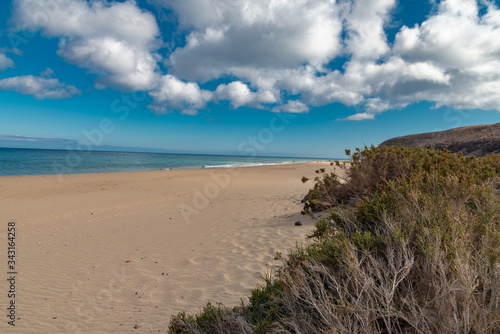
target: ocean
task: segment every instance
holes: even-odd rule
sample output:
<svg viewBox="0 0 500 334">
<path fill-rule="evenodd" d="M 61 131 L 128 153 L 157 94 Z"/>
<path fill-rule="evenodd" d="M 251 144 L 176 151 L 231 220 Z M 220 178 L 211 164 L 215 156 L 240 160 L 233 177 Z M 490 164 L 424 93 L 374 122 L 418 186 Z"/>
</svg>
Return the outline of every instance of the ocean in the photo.
<svg viewBox="0 0 500 334">
<path fill-rule="evenodd" d="M 85 173 L 138 171 L 180 169 L 219 168 L 271 165 L 298 162 L 296 163 L 326 159 L 291 158 L 275 157 L 256 157 L 213 155 L 177 154 L 157 153 L 108 152 L 96 151 L 75 151 L 32 149 L 0 148 L 0 176 L 29 175 L 51 175 Z"/>
</svg>

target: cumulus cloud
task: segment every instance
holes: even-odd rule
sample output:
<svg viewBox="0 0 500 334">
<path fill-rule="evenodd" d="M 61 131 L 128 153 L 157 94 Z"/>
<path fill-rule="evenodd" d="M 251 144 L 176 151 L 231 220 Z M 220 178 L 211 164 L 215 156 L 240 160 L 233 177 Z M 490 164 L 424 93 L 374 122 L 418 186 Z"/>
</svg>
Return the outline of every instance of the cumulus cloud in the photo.
<svg viewBox="0 0 500 334">
<path fill-rule="evenodd" d="M 0 90 L 14 91 L 24 95 L 32 95 L 38 99 L 63 99 L 70 98 L 81 93 L 75 86 L 65 84 L 54 78 L 36 77 L 30 75 L 25 76 L 20 76 L 8 78 L 0 80 Z"/>
<path fill-rule="evenodd" d="M 294 68 L 305 63 L 321 68 L 326 62 L 339 54 L 341 50 L 341 40 L 342 24 L 339 18 L 340 7 L 334 1 L 310 0 L 280 1 L 256 0 L 192 0 L 184 1 L 164 0 L 163 4 L 178 14 L 181 25 L 192 30 L 188 35 L 186 45 L 175 50 L 170 56 L 167 63 L 176 75 L 184 79 L 205 81 L 217 78 L 221 75 L 247 69 L 284 68 Z M 207 8 L 206 11 L 199 8 Z"/>
<path fill-rule="evenodd" d="M 0 53 L 0 71 L 6 70 L 8 68 L 13 68 L 14 66 L 14 62 L 3 53 Z"/>
<path fill-rule="evenodd" d="M 274 108 L 273 111 L 278 112 L 299 113 L 306 113 L 310 110 L 309 109 L 303 102 L 296 100 L 291 100 L 293 101 L 288 101 L 286 104 L 280 105 Z"/>
<path fill-rule="evenodd" d="M 436 107 L 446 106 L 459 109 L 476 109 L 500 110 L 500 10 L 490 2 L 484 15 L 480 16 L 478 2 L 471 0 L 447 0 L 440 3 L 435 14 L 429 16 L 427 20 L 410 28 L 403 26 L 397 34 L 390 55 L 381 61 L 367 61 L 352 59 L 345 65 L 345 73 L 340 80 L 350 77 L 358 77 L 359 81 L 355 86 L 363 96 L 361 104 L 366 111 L 345 118 L 351 120 L 373 119 L 375 115 L 385 110 L 404 107 L 412 103 L 423 101 L 435 102 Z"/>
<path fill-rule="evenodd" d="M 194 115 L 194 111 L 205 107 L 206 103 L 213 99 L 213 93 L 209 91 L 203 90 L 195 83 L 182 81 L 171 75 L 166 75 L 161 78 L 159 88 L 149 93 L 153 98 L 153 102 L 149 107 L 157 114 L 164 114 L 170 112 L 174 109 L 183 110 L 183 114 L 190 115 Z"/>
<path fill-rule="evenodd" d="M 159 74 L 155 72 L 157 65 L 157 56 L 145 50 L 132 46 L 124 41 L 118 40 L 110 36 L 68 42 L 67 40 L 61 40 L 59 54 L 69 61 L 75 63 L 96 73 L 102 75 L 98 82 L 103 85 L 116 87 L 133 90 L 148 90 L 155 87 Z"/>
<path fill-rule="evenodd" d="M 223 84 L 218 86 L 216 92 L 218 98 L 222 100 L 230 100 L 234 108 L 238 108 L 243 105 L 248 104 L 255 102 L 256 98 L 256 93 L 252 92 L 246 84 L 240 81 L 234 81 L 226 85 Z"/>
<path fill-rule="evenodd" d="M 54 1 L 50 0 L 16 0 L 15 5 L 14 18 L 18 30 L 25 29 L 27 21 L 32 29 L 38 29 L 44 36 L 60 38 L 58 54 L 68 61 L 99 75 L 98 84 L 106 86 L 110 86 L 133 91 L 151 89 L 155 87 L 157 76 L 156 70 L 159 57 L 154 51 L 161 45 L 158 37 L 160 33 L 159 28 L 153 15 L 139 8 L 134 1 L 116 2 L 108 3 L 103 1 L 65 0 Z"/>
<path fill-rule="evenodd" d="M 459 109 L 474 108 L 500 110 L 500 94 L 495 94 L 500 84 L 500 12 L 496 6 L 489 3 L 486 14 L 479 16 L 478 2 L 470 0 L 448 0 L 440 3 L 437 13 L 421 24 L 413 27 L 403 27 L 397 35 L 394 45 L 394 53 L 410 65 L 425 64 L 428 68 L 427 74 L 431 75 L 432 67 L 444 73 L 446 77 L 440 76 L 445 80 L 431 90 L 420 89 L 410 94 L 406 94 L 406 98 L 411 101 L 425 100 L 434 101 L 438 107 L 445 105 Z M 396 91 L 393 98 L 397 100 L 403 97 Z M 438 73 L 436 83 L 440 82 Z"/>
<path fill-rule="evenodd" d="M 358 103 L 362 100 L 362 92 L 346 88 L 349 79 L 344 79 L 338 71 L 328 71 L 325 67 L 330 61 L 347 53 L 342 38 L 343 24 L 348 18 L 352 50 L 364 46 L 366 54 L 374 55 L 374 49 L 384 52 L 388 49 L 383 31 L 383 24 L 394 1 L 386 1 L 378 5 L 371 5 L 369 1 L 341 2 L 314 0 L 277 1 L 255 0 L 189 0 L 185 1 L 155 0 L 177 13 L 180 26 L 188 32 L 185 46 L 176 49 L 166 61 L 170 71 L 181 78 L 202 82 L 227 76 L 237 77 L 233 82 L 219 86 L 216 91 L 217 99 L 229 100 L 233 107 L 247 106 L 260 107 L 264 105 L 278 105 L 273 110 L 294 112 L 305 111 L 304 107 L 297 108 L 297 103 L 288 104 L 282 97 L 284 92 L 300 95 L 307 108 L 336 101 L 349 104 Z M 362 29 L 357 27 L 362 21 L 364 25 Z M 368 26 L 364 19 L 370 19 Z M 378 33 L 374 34 L 373 25 Z"/>
<path fill-rule="evenodd" d="M 176 13 L 180 27 L 187 32 L 186 44 L 176 49 L 166 61 L 170 71 L 181 78 L 200 82 L 225 77 L 234 77 L 235 81 L 218 86 L 215 94 L 218 99 L 229 100 L 234 107 L 268 104 L 273 111 L 295 112 L 335 102 L 360 107 L 363 111 L 347 119 L 354 120 L 373 119 L 377 113 L 422 101 L 434 102 L 437 107 L 444 105 L 457 108 L 476 108 L 500 110 L 498 87 L 500 83 L 500 13 L 494 3 L 471 0 L 442 0 L 425 21 L 412 27 L 402 26 L 392 44 L 388 43 L 385 30 L 392 22 L 391 13 L 397 4 L 396 0 L 358 0 L 335 2 L 308 0 L 281 1 L 219 0 L 189 0 L 183 1 L 155 0 Z M 345 60 L 342 69 L 328 69 L 328 63 L 340 57 Z M 303 106 L 297 109 L 298 102 L 286 101 L 283 95 L 298 95 Z"/>
<path fill-rule="evenodd" d="M 500 12 L 494 2 L 483 0 L 441 0 L 423 22 L 411 27 L 402 26 L 390 43 L 386 33 L 388 27 L 394 28 L 392 14 L 399 2 L 395 0 L 348 0 L 340 1 L 306 0 L 273 1 L 265 0 L 148 0 L 169 10 L 176 18 L 176 34 L 187 38 L 162 59 L 157 52 L 161 44 L 159 27 L 154 16 L 141 8 L 133 1 L 115 2 L 72 0 L 16 0 L 14 19 L 20 30 L 27 20 L 45 36 L 59 38 L 59 56 L 98 75 L 98 85 L 131 90 L 147 90 L 153 99 L 150 108 L 158 114 L 179 110 L 186 115 L 193 115 L 212 101 L 228 100 L 234 109 L 245 106 L 292 113 L 308 112 L 312 107 L 335 103 L 356 107 L 360 111 L 346 120 L 367 120 L 386 110 L 404 107 L 420 101 L 430 101 L 438 107 L 445 106 L 462 109 L 473 108 L 500 110 Z M 219 84 L 214 90 L 201 89 L 199 85 L 213 80 Z M 163 60 L 169 73 L 162 73 L 158 64 Z"/>
<path fill-rule="evenodd" d="M 345 16 L 346 27 L 347 33 L 347 37 L 345 41 L 347 53 L 351 55 L 355 59 L 377 59 L 387 53 L 390 49 L 387 43 L 387 38 L 384 30 L 384 26 L 387 22 L 389 17 L 389 12 L 395 5 L 396 0 L 358 0 L 351 3 Z"/>
</svg>

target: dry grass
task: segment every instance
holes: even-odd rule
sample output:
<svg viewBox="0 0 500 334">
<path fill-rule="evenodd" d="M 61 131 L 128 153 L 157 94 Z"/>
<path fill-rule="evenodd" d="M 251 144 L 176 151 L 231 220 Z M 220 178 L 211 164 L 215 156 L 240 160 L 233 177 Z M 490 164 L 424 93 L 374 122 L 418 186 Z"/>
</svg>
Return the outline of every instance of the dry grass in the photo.
<svg viewBox="0 0 500 334">
<path fill-rule="evenodd" d="M 312 200 L 337 204 L 329 218 L 319 221 L 307 247 L 299 247 L 283 258 L 283 265 L 274 275 L 265 277 L 265 284 L 253 290 L 248 304 L 233 308 L 208 305 L 200 314 L 192 316 L 181 314 L 171 319 L 170 333 L 440 333 L 500 333 L 500 155 L 481 159 L 469 158 L 431 150 L 394 148 L 371 148 L 356 152 L 344 183 L 327 173 L 317 178 Z M 316 205 L 310 202 L 306 209 L 310 210 Z"/>
</svg>

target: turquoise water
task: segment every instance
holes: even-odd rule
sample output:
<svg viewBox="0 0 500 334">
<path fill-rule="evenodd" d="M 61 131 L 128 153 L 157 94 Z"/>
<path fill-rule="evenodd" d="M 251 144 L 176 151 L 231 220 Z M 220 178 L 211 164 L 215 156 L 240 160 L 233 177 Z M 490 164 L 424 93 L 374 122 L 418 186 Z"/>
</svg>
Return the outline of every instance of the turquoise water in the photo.
<svg viewBox="0 0 500 334">
<path fill-rule="evenodd" d="M 296 162 L 305 162 L 319 159 L 287 158 L 257 157 L 177 154 L 151 153 L 106 152 L 94 151 L 75 151 L 51 150 L 0 148 L 0 176 L 17 175 L 48 175 L 83 173 L 156 170 L 177 169 L 215 168 L 268 165 Z"/>
</svg>

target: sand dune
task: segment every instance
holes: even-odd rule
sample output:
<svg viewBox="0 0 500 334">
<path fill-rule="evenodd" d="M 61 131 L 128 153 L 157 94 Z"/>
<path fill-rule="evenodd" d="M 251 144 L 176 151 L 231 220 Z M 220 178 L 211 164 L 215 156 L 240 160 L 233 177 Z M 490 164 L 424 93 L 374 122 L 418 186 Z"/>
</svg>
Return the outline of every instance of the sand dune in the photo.
<svg viewBox="0 0 500 334">
<path fill-rule="evenodd" d="M 272 269 L 277 262 L 273 259 L 276 251 L 285 251 L 303 240 L 313 227 L 312 219 L 300 215 L 300 201 L 311 185 L 300 182 L 302 176 L 314 177 L 316 168 L 330 166 L 326 163 L 300 164 L 232 169 L 192 170 L 65 175 L 61 181 L 55 176 L 0 177 L 1 224 L 0 245 L 7 247 L 7 222 L 13 220 L 17 223 L 17 317 L 15 329 L 7 325 L 6 316 L 0 325 L 0 332 L 33 333 L 164 333 L 171 315 L 181 311 L 195 312 L 209 300 L 236 306 L 257 283 L 261 274 Z M 4 277 L 0 289 L 7 291 L 6 270 L 2 270 Z M 6 294 L 1 293 L 0 305 L 8 305 Z M 293 226 L 300 219 L 304 225 L 300 227 Z"/>
</svg>

